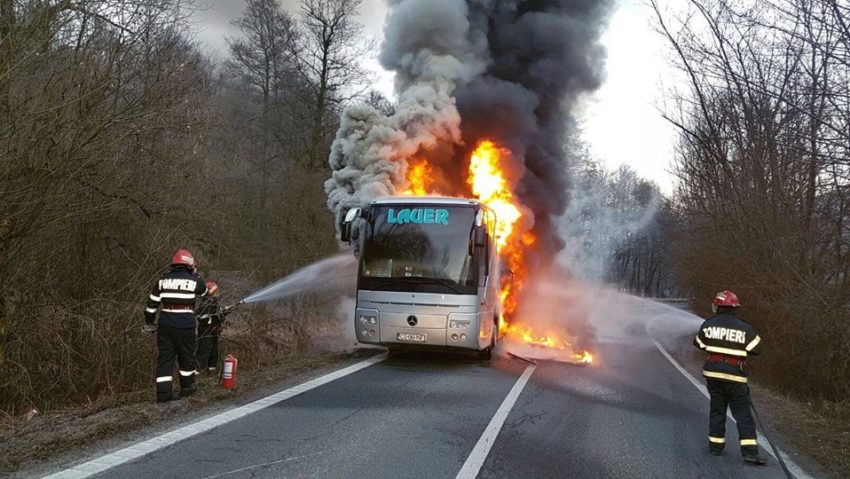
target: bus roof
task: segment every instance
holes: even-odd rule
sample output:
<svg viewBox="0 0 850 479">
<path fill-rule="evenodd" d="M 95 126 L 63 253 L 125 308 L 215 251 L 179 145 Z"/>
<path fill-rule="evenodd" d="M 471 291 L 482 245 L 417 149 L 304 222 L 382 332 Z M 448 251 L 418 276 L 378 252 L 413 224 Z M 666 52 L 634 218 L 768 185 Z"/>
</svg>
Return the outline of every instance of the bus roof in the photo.
<svg viewBox="0 0 850 479">
<path fill-rule="evenodd" d="M 480 202 L 476 200 L 460 198 L 433 196 L 402 196 L 398 197 L 386 197 L 373 200 L 370 205 L 416 204 L 439 205 L 448 206 L 481 206 Z"/>
</svg>

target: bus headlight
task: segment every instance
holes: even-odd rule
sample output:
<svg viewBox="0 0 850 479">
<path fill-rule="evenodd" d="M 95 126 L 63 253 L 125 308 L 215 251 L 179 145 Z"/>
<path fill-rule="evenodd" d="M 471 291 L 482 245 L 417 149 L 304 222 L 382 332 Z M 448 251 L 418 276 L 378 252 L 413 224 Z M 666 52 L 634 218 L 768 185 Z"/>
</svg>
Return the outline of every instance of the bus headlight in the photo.
<svg viewBox="0 0 850 479">
<path fill-rule="evenodd" d="M 359 317 L 359 321 L 363 324 L 376 324 L 378 319 L 374 316 L 370 316 L 362 315 Z"/>
<path fill-rule="evenodd" d="M 471 321 L 469 320 L 453 320 L 455 319 L 449 321 L 449 328 L 452 329 L 466 329 L 470 327 L 471 325 Z"/>
</svg>

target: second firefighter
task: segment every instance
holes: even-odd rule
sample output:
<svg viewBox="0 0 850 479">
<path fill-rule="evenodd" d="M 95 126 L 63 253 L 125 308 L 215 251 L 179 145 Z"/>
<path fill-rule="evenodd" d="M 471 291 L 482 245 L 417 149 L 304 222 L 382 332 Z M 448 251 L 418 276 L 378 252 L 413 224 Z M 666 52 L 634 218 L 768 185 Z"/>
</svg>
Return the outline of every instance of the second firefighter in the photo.
<svg viewBox="0 0 850 479">
<path fill-rule="evenodd" d="M 200 368 L 205 369 L 211 373 L 216 371 L 219 360 L 219 336 L 222 330 L 225 318 L 230 310 L 221 306 L 218 299 L 220 291 L 218 284 L 212 281 L 207 281 L 206 286 L 209 293 L 200 306 L 198 318 L 198 335 L 197 358 Z"/>
</svg>

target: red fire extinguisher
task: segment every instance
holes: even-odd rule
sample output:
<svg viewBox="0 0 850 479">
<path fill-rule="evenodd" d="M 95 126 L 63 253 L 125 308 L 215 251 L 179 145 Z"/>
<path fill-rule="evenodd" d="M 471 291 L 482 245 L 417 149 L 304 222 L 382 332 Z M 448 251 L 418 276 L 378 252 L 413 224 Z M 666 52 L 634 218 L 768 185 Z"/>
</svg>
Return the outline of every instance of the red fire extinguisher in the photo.
<svg viewBox="0 0 850 479">
<path fill-rule="evenodd" d="M 224 359 L 220 383 L 224 388 L 231 389 L 236 389 L 237 385 L 237 367 L 238 361 L 235 354 L 230 354 Z"/>
</svg>

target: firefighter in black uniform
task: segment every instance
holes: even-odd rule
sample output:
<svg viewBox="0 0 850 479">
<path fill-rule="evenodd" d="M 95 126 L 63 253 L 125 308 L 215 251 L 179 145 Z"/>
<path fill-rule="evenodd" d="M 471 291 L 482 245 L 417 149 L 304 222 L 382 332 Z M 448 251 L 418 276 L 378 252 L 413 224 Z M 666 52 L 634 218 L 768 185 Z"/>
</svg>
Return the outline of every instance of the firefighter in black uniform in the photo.
<svg viewBox="0 0 850 479">
<path fill-rule="evenodd" d="M 181 248 L 173 257 L 170 271 L 166 273 L 157 281 L 150 295 L 145 312 L 145 331 L 157 333 L 158 360 L 156 376 L 157 402 L 163 402 L 175 399 L 172 392 L 172 378 L 175 356 L 178 363 L 180 388 L 180 396 L 188 396 L 196 391 L 195 376 L 198 372 L 195 355 L 197 340 L 197 321 L 195 311 L 197 298 L 205 296 L 208 292 L 205 283 L 196 273 L 195 259 L 189 251 Z M 153 323 L 159 308 L 159 318 L 158 325 Z"/>
<path fill-rule="evenodd" d="M 216 370 L 219 358 L 219 338 L 226 315 L 231 311 L 227 308 L 223 307 L 218 303 L 219 285 L 212 281 L 206 281 L 208 294 L 200 306 L 198 317 L 198 335 L 197 358 L 200 367 L 211 373 Z"/>
<path fill-rule="evenodd" d="M 708 353 L 703 372 L 707 382 L 707 389 L 710 395 L 709 450 L 712 455 L 721 455 L 724 448 L 727 406 L 737 423 L 742 457 L 746 462 L 759 465 L 767 464 L 765 460 L 760 456 L 755 425 L 751 410 L 750 395 L 745 368 L 747 356 L 759 354 L 761 347 L 761 339 L 750 324 L 737 317 L 735 313 L 737 308 L 741 306 L 738 297 L 732 292 L 727 290 L 716 294 L 712 306 L 715 316 L 705 321 L 694 339 L 694 345 Z"/>
</svg>

